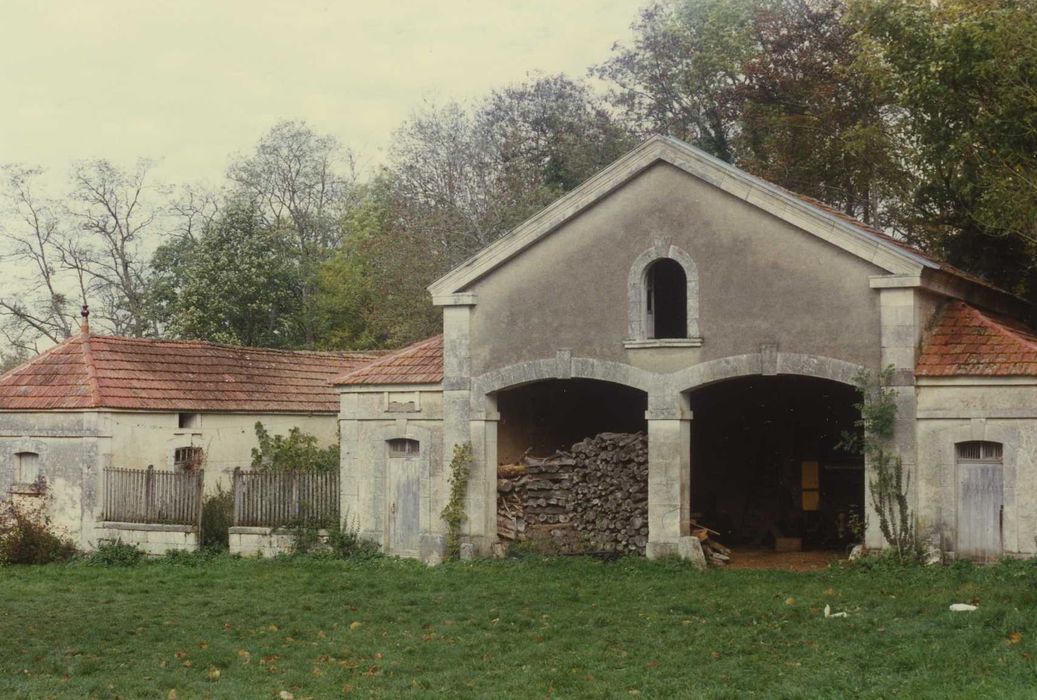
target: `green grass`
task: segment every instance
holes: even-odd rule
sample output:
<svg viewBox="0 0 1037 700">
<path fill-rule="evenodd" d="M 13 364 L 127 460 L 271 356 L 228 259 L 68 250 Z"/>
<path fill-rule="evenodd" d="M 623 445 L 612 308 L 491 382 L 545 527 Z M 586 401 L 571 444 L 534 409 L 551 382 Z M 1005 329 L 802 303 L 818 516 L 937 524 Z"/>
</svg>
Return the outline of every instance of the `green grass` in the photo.
<svg viewBox="0 0 1037 700">
<path fill-rule="evenodd" d="M 355 562 L 306 559 L 240 560 L 224 557 L 196 567 L 159 561 L 133 567 L 55 566 L 0 568 L 0 697 L 168 697 L 172 688 L 178 697 L 276 698 L 285 690 L 297 698 L 357 696 L 576 697 L 1035 697 L 1037 688 L 1037 562 L 1017 562 L 991 567 L 838 569 L 808 574 L 759 571 L 711 571 L 701 574 L 678 564 L 632 560 L 609 563 L 578 559 L 497 561 L 427 567 L 390 559 Z M 949 603 L 978 601 L 977 613 L 951 613 Z M 823 619 L 824 604 L 851 613 L 846 619 Z"/>
</svg>

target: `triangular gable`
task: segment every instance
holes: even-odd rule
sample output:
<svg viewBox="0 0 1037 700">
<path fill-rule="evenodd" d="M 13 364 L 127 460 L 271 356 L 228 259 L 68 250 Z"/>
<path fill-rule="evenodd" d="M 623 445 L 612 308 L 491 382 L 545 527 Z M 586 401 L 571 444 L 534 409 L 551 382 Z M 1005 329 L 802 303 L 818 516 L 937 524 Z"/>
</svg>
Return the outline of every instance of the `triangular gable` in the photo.
<svg viewBox="0 0 1037 700">
<path fill-rule="evenodd" d="M 900 275 L 918 275 L 925 269 L 955 271 L 875 230 L 855 223 L 825 207 L 818 206 L 780 187 L 752 175 L 683 142 L 669 137 L 655 136 L 534 216 L 432 284 L 429 289 L 436 301 L 462 292 L 469 286 L 610 194 L 656 163 L 665 162 L 893 274 Z"/>
</svg>

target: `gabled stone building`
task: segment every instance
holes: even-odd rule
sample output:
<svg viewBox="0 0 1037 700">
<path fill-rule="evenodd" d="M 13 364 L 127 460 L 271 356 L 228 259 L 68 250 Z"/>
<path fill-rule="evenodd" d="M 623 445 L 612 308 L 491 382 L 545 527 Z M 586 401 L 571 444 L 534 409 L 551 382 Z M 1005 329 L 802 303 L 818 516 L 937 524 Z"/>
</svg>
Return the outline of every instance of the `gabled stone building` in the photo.
<svg viewBox="0 0 1037 700">
<path fill-rule="evenodd" d="M 1035 552 L 1037 525 L 1037 337 L 1022 322 L 1032 311 L 1019 299 L 827 207 L 760 180 L 672 138 L 653 138 L 432 285 L 432 301 L 443 309 L 443 334 L 340 376 L 344 512 L 389 552 L 435 560 L 442 552 L 447 462 L 454 446 L 470 441 L 476 455 L 467 504 L 467 535 L 481 553 L 496 541 L 496 471 L 528 450 L 545 454 L 602 430 L 646 430 L 649 441 L 648 556 L 680 554 L 691 515 L 751 539 L 767 532 L 797 533 L 820 544 L 846 540 L 845 529 L 870 510 L 864 461 L 840 447 L 841 432 L 854 427 L 857 373 L 892 366 L 898 415 L 896 447 L 911 478 L 911 496 L 921 531 L 946 550 L 972 556 Z M 866 538 L 870 546 L 883 544 L 872 516 Z"/>
<path fill-rule="evenodd" d="M 80 547 L 89 549 L 98 542 L 103 471 L 104 467 L 146 468 L 149 464 L 162 471 L 204 466 L 206 487 L 211 491 L 219 481 L 228 489 L 233 468 L 249 466 L 252 448 L 257 444 L 254 425 L 260 420 L 271 433 L 285 434 L 294 426 L 317 436 L 324 445 L 337 440 L 338 395 L 329 380 L 377 357 L 377 353 L 306 352 L 248 348 L 210 343 L 127 338 L 91 334 L 85 322 L 81 333 L 0 377 L 0 499 L 10 496 L 35 499 L 37 476 L 45 479 L 50 502 L 47 509 L 54 523 Z"/>
</svg>

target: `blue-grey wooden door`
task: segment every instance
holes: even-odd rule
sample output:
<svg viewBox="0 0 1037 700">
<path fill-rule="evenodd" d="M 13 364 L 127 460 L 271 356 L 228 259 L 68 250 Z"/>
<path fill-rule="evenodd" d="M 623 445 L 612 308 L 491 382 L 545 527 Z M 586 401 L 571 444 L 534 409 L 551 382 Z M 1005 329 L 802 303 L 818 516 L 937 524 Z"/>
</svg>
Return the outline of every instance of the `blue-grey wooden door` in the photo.
<svg viewBox="0 0 1037 700">
<path fill-rule="evenodd" d="M 958 533 L 957 556 L 984 560 L 998 558 L 1002 553 L 1003 471 L 1001 463 L 959 463 Z"/>
<path fill-rule="evenodd" d="M 388 553 L 399 556 L 410 557 L 419 557 L 421 485 L 421 462 L 416 455 L 408 457 L 392 457 L 388 459 L 388 504 L 389 516 Z"/>
</svg>

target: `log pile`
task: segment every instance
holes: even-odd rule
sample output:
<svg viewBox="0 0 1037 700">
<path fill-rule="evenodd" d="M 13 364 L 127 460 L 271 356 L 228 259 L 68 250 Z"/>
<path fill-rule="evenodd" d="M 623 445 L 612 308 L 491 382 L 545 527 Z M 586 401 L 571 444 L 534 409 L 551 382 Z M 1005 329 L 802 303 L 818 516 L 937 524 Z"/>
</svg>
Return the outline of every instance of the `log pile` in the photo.
<svg viewBox="0 0 1037 700">
<path fill-rule="evenodd" d="M 600 550 L 643 554 L 647 540 L 647 440 L 644 434 L 603 433 L 573 445 L 569 451 L 560 451 L 549 457 L 541 458 L 525 456 L 519 464 L 502 466 L 498 471 L 498 536 L 507 540 L 550 538 L 560 549 L 569 549 L 578 544 Z"/>
<path fill-rule="evenodd" d="M 644 433 L 602 433 L 575 444 L 569 449 L 544 458 L 526 456 L 517 464 L 499 466 L 498 471 L 498 535 L 503 541 L 534 541 L 553 552 L 593 551 L 644 555 L 648 535 L 648 442 Z M 709 566 L 725 566 L 732 553 L 714 538 L 719 534 L 691 519 L 690 532 L 700 540 Z"/>
<path fill-rule="evenodd" d="M 647 512 L 648 506 L 648 443 L 644 433 L 602 433 L 573 445 L 571 451 L 575 466 L 569 504 L 574 528 L 598 549 L 644 555 L 648 534 Z"/>
</svg>

